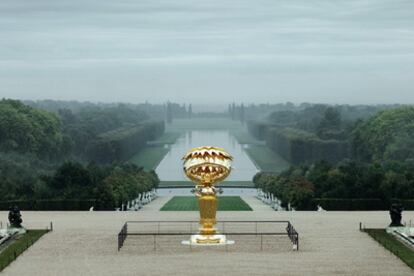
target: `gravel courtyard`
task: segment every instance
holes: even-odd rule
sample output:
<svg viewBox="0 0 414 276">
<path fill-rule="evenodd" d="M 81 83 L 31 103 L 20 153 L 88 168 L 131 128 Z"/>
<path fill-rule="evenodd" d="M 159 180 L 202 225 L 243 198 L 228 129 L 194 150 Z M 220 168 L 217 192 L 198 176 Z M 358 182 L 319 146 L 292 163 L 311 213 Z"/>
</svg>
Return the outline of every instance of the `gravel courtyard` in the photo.
<svg viewBox="0 0 414 276">
<path fill-rule="evenodd" d="M 22 212 L 24 225 L 29 228 L 44 228 L 53 220 L 54 231 L 46 235 L 3 271 L 4 275 L 185 275 L 341 275 L 413 275 L 414 271 L 384 249 L 366 234 L 358 231 L 360 221 L 371 227 L 385 227 L 389 222 L 388 212 L 276 212 L 253 197 L 247 196 L 242 198 L 255 210 L 248 212 L 218 212 L 218 219 L 229 220 L 290 220 L 300 235 L 300 252 L 291 251 L 286 240 L 280 240 L 280 248 L 261 252 L 257 250 L 228 251 L 221 250 L 198 249 L 192 252 L 184 250 L 148 251 L 143 254 L 138 246 L 127 239 L 125 246 L 119 253 L 117 249 L 117 234 L 126 220 L 198 220 L 198 212 L 164 212 L 158 211 L 170 197 L 161 197 L 137 212 Z M 414 221 L 414 212 L 403 212 L 403 221 Z M 0 212 L 2 222 L 7 221 L 7 212 Z"/>
</svg>

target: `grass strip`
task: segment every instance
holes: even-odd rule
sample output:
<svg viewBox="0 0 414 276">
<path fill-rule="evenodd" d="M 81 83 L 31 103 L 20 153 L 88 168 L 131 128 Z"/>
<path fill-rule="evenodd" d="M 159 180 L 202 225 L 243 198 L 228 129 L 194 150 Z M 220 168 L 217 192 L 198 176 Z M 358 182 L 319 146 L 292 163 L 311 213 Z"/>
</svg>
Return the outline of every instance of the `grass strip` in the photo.
<svg viewBox="0 0 414 276">
<path fill-rule="evenodd" d="M 199 211 L 198 203 L 198 199 L 193 196 L 175 196 L 167 202 L 159 211 Z M 218 203 L 217 210 L 220 211 L 252 211 L 251 207 L 243 200 L 238 196 L 219 196 L 217 199 Z"/>
<path fill-rule="evenodd" d="M 385 248 L 396 256 L 409 266 L 410 268 L 414 269 L 414 251 L 412 250 L 401 242 L 395 237 L 391 234 L 388 234 L 385 229 L 364 229 L 365 233 L 366 232 L 375 240 Z"/>
<path fill-rule="evenodd" d="M 17 258 L 21 254 L 38 240 L 42 236 L 50 230 L 28 230 L 25 234 L 14 241 L 6 248 L 0 253 L 0 271 L 1 271 Z"/>
<path fill-rule="evenodd" d="M 164 147 L 165 146 L 158 145 L 160 146 L 149 146 L 143 149 L 128 161 L 142 167 L 146 170 L 154 170 L 158 165 L 167 153 L 168 153 L 169 149 Z"/>
<path fill-rule="evenodd" d="M 265 146 L 257 145 L 249 145 L 249 147 L 244 149 L 246 152 L 259 168 L 261 171 L 270 172 L 274 172 L 278 173 L 283 171 L 289 168 L 290 166 L 289 162 L 288 162 L 272 150 Z"/>
<path fill-rule="evenodd" d="M 240 144 L 251 144 L 260 145 L 264 145 L 265 142 L 264 141 L 260 141 L 253 137 L 250 133 L 243 129 L 235 130 L 231 131 L 232 134 Z"/>
</svg>

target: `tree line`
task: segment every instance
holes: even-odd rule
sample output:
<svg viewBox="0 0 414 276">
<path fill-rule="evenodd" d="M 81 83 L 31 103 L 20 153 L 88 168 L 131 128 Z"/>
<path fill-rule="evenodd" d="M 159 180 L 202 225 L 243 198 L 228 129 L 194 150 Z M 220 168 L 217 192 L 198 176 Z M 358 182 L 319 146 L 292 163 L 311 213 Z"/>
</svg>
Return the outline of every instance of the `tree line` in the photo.
<svg viewBox="0 0 414 276">
<path fill-rule="evenodd" d="M 143 148 L 148 140 L 155 139 L 164 132 L 164 121 L 155 121 L 140 107 L 120 104 L 107 106 L 48 101 L 42 103 L 50 108 L 50 111 L 27 105 L 17 100 L 3 99 L 0 103 L 0 200 L 9 202 L 17 200 L 32 204 L 35 200 L 37 204 L 54 201 L 57 205 L 71 201 L 77 204 L 82 201 L 89 205 L 93 202 L 104 208 L 111 208 L 121 203 L 135 198 L 139 192 L 148 191 L 158 185 L 158 180 L 154 172 L 146 172 L 132 165 L 124 164 L 130 156 Z"/>
<path fill-rule="evenodd" d="M 1 189 L 1 196 L 0 209 L 7 209 L 13 205 L 18 205 L 21 209 L 28 210 L 87 210 L 93 206 L 95 210 L 112 210 L 122 204 L 137 198 L 139 194 L 157 188 L 159 181 L 157 175 L 153 171 L 147 172 L 142 169 L 132 164 L 99 166 L 95 164 L 83 165 L 79 163 L 71 162 L 65 162 L 51 174 L 34 174 L 30 173 L 30 168 L 25 167 L 29 182 L 13 182 L 8 186 L 9 190 Z"/>
<path fill-rule="evenodd" d="M 414 162 L 404 162 L 392 161 L 381 163 L 361 163 L 349 161 L 334 165 L 322 161 L 310 166 L 294 166 L 278 175 L 260 172 L 253 179 L 256 187 L 273 194 L 282 201 L 282 205 L 286 207 L 289 203 L 299 210 L 315 210 L 317 205 L 329 210 L 371 210 L 388 209 L 392 202 L 398 201 L 403 202 L 406 209 L 414 209 Z"/>
<path fill-rule="evenodd" d="M 410 106 L 378 106 L 377 108 L 369 106 L 337 106 L 315 105 L 301 110 L 286 110 L 273 112 L 265 120 L 257 121 L 250 121 L 248 125 L 249 130 L 257 139 L 265 140 L 267 145 L 286 159 L 295 165 L 310 164 L 323 160 L 333 163 L 337 163 L 345 159 L 349 159 L 366 162 L 371 162 L 387 160 L 398 160 L 402 161 L 414 158 L 413 136 L 414 132 L 414 108 Z"/>
</svg>

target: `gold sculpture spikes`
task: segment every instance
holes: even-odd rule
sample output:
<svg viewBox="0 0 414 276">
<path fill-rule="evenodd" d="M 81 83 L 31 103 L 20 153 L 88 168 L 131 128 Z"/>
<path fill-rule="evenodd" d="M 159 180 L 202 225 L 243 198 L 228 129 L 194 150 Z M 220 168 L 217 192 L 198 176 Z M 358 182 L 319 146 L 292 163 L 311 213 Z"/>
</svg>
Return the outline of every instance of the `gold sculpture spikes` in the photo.
<svg viewBox="0 0 414 276">
<path fill-rule="evenodd" d="M 201 226 L 199 235 L 192 235 L 192 242 L 196 242 L 198 244 L 225 244 L 226 240 L 224 235 L 216 235 L 217 231 L 215 227 L 216 221 L 217 200 L 216 195 L 218 191 L 214 186 L 217 182 L 224 180 L 231 172 L 231 163 L 233 159 L 231 155 L 221 148 L 209 146 L 205 146 L 191 149 L 183 158 L 183 165 L 186 176 L 193 181 L 197 183 L 194 190 L 194 194 L 198 197 L 200 216 L 200 224 Z"/>
</svg>

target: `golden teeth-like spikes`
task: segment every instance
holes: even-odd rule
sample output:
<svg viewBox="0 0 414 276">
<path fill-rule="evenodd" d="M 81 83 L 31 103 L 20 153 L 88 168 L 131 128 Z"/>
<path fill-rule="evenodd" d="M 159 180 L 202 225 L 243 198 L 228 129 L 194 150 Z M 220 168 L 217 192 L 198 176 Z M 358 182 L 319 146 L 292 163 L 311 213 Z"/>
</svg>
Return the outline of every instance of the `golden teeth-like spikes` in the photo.
<svg viewBox="0 0 414 276">
<path fill-rule="evenodd" d="M 184 170 L 187 176 L 194 181 L 199 182 L 203 182 L 203 179 L 209 179 L 209 182 L 214 184 L 215 182 L 223 180 L 231 171 L 231 166 L 232 156 L 223 150 L 225 149 L 210 146 L 201 147 L 195 148 L 190 151 L 182 158 L 183 160 Z"/>
</svg>

